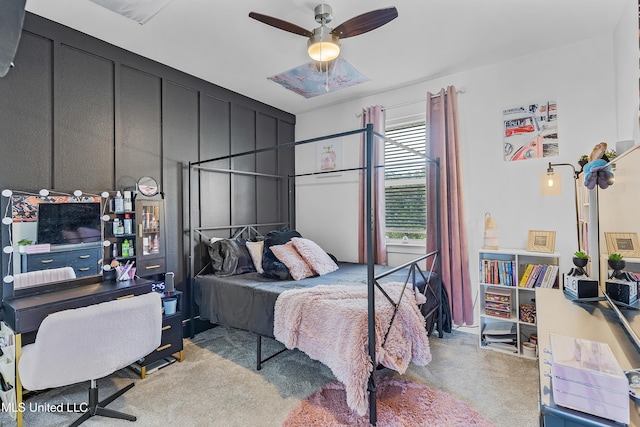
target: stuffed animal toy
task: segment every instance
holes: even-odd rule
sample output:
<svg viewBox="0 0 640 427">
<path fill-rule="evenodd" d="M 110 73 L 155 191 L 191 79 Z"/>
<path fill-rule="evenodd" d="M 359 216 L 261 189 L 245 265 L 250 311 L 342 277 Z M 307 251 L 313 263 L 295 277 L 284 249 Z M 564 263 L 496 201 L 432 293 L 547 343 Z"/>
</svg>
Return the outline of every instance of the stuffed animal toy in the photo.
<svg viewBox="0 0 640 427">
<path fill-rule="evenodd" d="M 598 144 L 596 144 L 589 156 L 589 162 L 590 162 L 594 160 L 601 159 L 605 153 L 607 148 L 607 143 L 605 142 L 601 142 Z"/>
<path fill-rule="evenodd" d="M 614 176 L 609 166 L 606 166 L 608 162 L 602 158 L 607 148 L 607 144 L 604 141 L 595 146 L 590 154 L 588 163 L 584 167 L 583 171 L 585 174 L 584 185 L 589 189 L 593 189 L 597 185 L 604 190 L 614 183 Z"/>
</svg>

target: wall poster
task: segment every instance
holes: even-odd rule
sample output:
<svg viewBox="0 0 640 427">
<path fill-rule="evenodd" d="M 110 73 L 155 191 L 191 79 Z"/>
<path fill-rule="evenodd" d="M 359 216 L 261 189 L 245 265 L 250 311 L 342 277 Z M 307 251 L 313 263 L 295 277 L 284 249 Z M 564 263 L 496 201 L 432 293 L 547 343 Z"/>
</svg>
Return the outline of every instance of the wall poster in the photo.
<svg viewBox="0 0 640 427">
<path fill-rule="evenodd" d="M 317 148 L 317 159 L 316 172 L 330 172 L 342 169 L 342 139 L 336 139 L 332 140 L 322 141 L 316 144 Z"/>
<path fill-rule="evenodd" d="M 505 161 L 513 161 L 544 157 L 557 156 L 559 152 L 556 101 L 545 101 L 544 102 L 524 104 L 503 110 L 503 153 Z"/>
</svg>

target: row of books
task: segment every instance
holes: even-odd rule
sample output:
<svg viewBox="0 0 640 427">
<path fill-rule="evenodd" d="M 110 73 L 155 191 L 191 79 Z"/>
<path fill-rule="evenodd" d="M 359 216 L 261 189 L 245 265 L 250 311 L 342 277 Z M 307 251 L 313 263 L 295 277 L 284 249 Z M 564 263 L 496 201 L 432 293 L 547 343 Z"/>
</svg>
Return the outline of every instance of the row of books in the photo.
<svg viewBox="0 0 640 427">
<path fill-rule="evenodd" d="M 559 268 L 557 265 L 536 264 L 528 264 L 519 282 L 519 287 L 532 288 L 537 287 L 548 288 L 552 288 L 554 285 L 558 274 Z"/>
<path fill-rule="evenodd" d="M 515 266 L 515 261 L 509 261 L 485 259 L 480 259 L 480 270 L 479 272 L 481 281 L 486 284 L 498 284 L 506 286 L 514 286 L 517 282 L 517 274 Z"/>
</svg>

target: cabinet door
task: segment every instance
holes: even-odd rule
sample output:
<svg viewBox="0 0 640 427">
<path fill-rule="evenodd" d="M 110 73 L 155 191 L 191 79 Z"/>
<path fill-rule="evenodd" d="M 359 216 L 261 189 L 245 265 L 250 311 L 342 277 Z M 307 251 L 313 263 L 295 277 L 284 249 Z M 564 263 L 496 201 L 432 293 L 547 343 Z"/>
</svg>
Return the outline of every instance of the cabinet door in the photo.
<svg viewBox="0 0 640 427">
<path fill-rule="evenodd" d="M 165 227 L 164 200 L 154 200 L 136 199 L 136 223 L 138 232 L 136 256 L 140 262 L 147 259 L 158 258 L 164 258 L 166 253 L 165 242 Z"/>
</svg>

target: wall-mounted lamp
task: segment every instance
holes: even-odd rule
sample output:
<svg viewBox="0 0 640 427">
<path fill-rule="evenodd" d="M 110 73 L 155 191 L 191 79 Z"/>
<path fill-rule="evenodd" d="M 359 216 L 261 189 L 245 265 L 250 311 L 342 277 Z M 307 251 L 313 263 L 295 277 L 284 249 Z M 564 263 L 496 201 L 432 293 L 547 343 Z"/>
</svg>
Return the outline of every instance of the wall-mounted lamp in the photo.
<svg viewBox="0 0 640 427">
<path fill-rule="evenodd" d="M 562 194 L 561 175 L 560 173 L 555 171 L 554 167 L 564 166 L 571 167 L 573 173 L 574 183 L 573 187 L 574 191 L 576 225 L 577 250 L 580 250 L 580 232 L 579 209 L 579 205 L 576 184 L 582 170 L 578 171 L 576 169 L 571 163 L 553 163 L 549 162 L 546 173 L 541 176 L 540 189 L 541 196 L 559 196 Z"/>
</svg>

